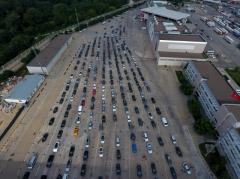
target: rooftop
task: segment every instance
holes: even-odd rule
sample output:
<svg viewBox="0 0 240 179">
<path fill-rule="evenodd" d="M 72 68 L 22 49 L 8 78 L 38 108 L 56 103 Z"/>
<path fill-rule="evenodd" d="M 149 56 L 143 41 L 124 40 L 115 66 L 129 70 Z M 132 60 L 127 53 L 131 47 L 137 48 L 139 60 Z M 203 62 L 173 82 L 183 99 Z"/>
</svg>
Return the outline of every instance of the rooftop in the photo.
<svg viewBox="0 0 240 179">
<path fill-rule="evenodd" d="M 204 59 L 202 54 L 198 53 L 188 53 L 172 52 L 166 52 L 160 51 L 159 54 L 160 57 L 168 57 L 179 58 L 194 59 Z"/>
<path fill-rule="evenodd" d="M 240 120 L 240 106 L 238 105 L 225 105 L 228 110 L 232 113 L 234 114 L 234 115 L 237 120 Z"/>
<path fill-rule="evenodd" d="M 13 99 L 22 100 L 26 100 L 31 96 L 33 92 L 37 87 L 38 85 L 44 78 L 42 75 L 26 75 L 23 79 L 23 80 L 18 83 L 9 93 L 6 97 L 5 99 Z"/>
<path fill-rule="evenodd" d="M 172 41 L 170 40 L 177 41 L 182 41 L 197 42 L 207 42 L 198 34 L 161 34 L 159 38 L 161 39 L 159 40 L 167 40 Z"/>
<path fill-rule="evenodd" d="M 155 14 L 153 15 L 159 16 L 170 19 L 178 21 L 179 20 L 185 19 L 191 15 L 177 11 L 171 10 L 164 7 L 160 7 L 154 6 L 153 7 L 149 7 L 141 9 L 141 11 L 145 12 L 146 13 Z"/>
<path fill-rule="evenodd" d="M 225 103 L 233 104 L 240 103 L 240 101 L 239 101 L 235 99 L 231 96 L 234 90 L 231 87 L 228 83 L 220 73 L 214 66 L 211 62 L 207 62 L 193 61 L 193 63 L 198 70 L 202 77 L 205 78 L 208 85 L 213 94 L 220 104 Z"/>
<path fill-rule="evenodd" d="M 60 35 L 53 39 L 49 44 L 49 45 L 42 50 L 27 66 L 31 66 L 40 67 L 38 66 L 46 67 L 49 63 L 62 47 L 68 40 L 69 39 L 71 35 L 67 35 L 63 34 L 65 35 Z"/>
</svg>

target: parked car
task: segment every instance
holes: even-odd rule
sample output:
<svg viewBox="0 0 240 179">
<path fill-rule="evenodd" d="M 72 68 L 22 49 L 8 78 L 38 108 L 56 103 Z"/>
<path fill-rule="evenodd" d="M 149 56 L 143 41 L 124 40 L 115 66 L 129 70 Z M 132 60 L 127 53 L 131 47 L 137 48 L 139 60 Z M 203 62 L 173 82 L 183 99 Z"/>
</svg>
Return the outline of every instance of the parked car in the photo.
<svg viewBox="0 0 240 179">
<path fill-rule="evenodd" d="M 134 141 L 135 141 L 136 137 L 134 133 L 132 132 L 130 135 L 130 139 Z"/>
<path fill-rule="evenodd" d="M 88 150 L 85 150 L 83 154 L 83 161 L 84 161 L 88 160 L 88 156 L 89 154 Z"/>
<path fill-rule="evenodd" d="M 170 169 L 171 174 L 173 178 L 174 179 L 178 178 L 177 177 L 177 174 L 174 168 L 174 167 L 171 166 Z"/>
<path fill-rule="evenodd" d="M 146 144 L 147 151 L 150 155 L 151 154 L 153 153 L 152 149 L 152 145 L 149 143 Z"/>
<path fill-rule="evenodd" d="M 138 164 L 136 168 L 137 168 L 137 175 L 138 177 L 142 177 L 142 170 L 141 165 Z"/>
<path fill-rule="evenodd" d="M 134 142 L 132 145 L 132 151 L 133 153 L 137 153 L 137 146 Z"/>
<path fill-rule="evenodd" d="M 54 123 L 55 119 L 53 116 L 49 121 L 49 124 L 50 126 Z"/>
<path fill-rule="evenodd" d="M 58 132 L 57 137 L 59 140 L 62 136 L 63 132 L 64 131 L 60 129 Z"/>
<path fill-rule="evenodd" d="M 58 152 L 59 146 L 60 146 L 60 142 L 58 141 L 57 141 L 54 146 L 53 151 L 54 153 Z"/>
<path fill-rule="evenodd" d="M 183 156 L 182 152 L 179 146 L 175 146 L 175 149 L 178 156 L 181 157 Z"/>
<path fill-rule="evenodd" d="M 151 165 L 151 169 L 153 174 L 155 175 L 157 172 L 155 163 L 152 162 Z"/>
<path fill-rule="evenodd" d="M 47 162 L 46 167 L 49 168 L 51 167 L 54 159 L 54 155 L 50 155 L 48 158 Z"/>
<path fill-rule="evenodd" d="M 169 164 L 167 165 L 172 165 L 172 161 L 169 155 L 170 154 L 165 154 L 165 158 L 167 163 Z"/>
<path fill-rule="evenodd" d="M 159 107 L 154 108 L 156 109 L 156 113 L 159 115 L 161 115 L 161 112 Z"/>
<path fill-rule="evenodd" d="M 116 175 L 121 175 L 121 167 L 119 163 L 117 163 L 116 166 Z"/>
<path fill-rule="evenodd" d="M 83 176 L 85 176 L 86 172 L 87 169 L 86 164 L 82 164 L 81 169 L 80 175 Z"/>
<path fill-rule="evenodd" d="M 48 133 L 44 133 L 41 140 L 43 141 L 41 142 L 45 142 L 46 141 L 48 137 Z"/>
<path fill-rule="evenodd" d="M 72 157 L 74 155 L 75 147 L 73 144 L 70 148 L 69 155 L 69 157 Z"/>
<path fill-rule="evenodd" d="M 103 157 L 103 147 L 100 147 L 99 150 L 99 157 Z"/>
<path fill-rule="evenodd" d="M 164 143 L 161 137 L 158 137 L 157 139 L 160 146 L 164 146 Z"/>
</svg>

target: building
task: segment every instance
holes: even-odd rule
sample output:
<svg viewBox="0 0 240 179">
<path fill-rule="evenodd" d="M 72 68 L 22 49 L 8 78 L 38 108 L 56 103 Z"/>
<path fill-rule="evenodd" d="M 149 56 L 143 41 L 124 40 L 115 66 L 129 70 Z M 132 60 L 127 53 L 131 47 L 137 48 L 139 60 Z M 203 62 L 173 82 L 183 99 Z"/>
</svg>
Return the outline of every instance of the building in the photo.
<svg viewBox="0 0 240 179">
<path fill-rule="evenodd" d="M 33 95 L 41 85 L 43 83 L 44 79 L 45 78 L 41 75 L 40 75 L 34 74 L 36 75 L 26 75 L 23 79 L 23 80 L 18 83 L 8 94 L 4 99 L 6 102 L 11 103 L 25 103 L 29 101 Z"/>
<path fill-rule="evenodd" d="M 158 43 L 157 48 L 157 53 L 158 65 L 162 65 L 177 66 L 183 65 L 188 61 L 190 60 L 203 61 L 205 60 L 202 55 L 204 51 L 207 44 L 207 43 L 200 35 L 194 34 L 160 34 Z"/>
<path fill-rule="evenodd" d="M 206 114 L 213 124 L 214 125 L 216 125 L 218 121 L 215 115 L 215 113 L 219 110 L 221 105 L 226 104 L 235 104 L 239 105 L 240 104 L 240 100 L 234 96 L 235 94 L 236 96 L 235 91 L 229 84 L 212 63 L 210 62 L 190 61 L 185 67 L 184 73 L 186 77 L 195 88 L 195 96 L 197 97 L 201 104 Z"/>
<path fill-rule="evenodd" d="M 38 54 L 27 66 L 29 73 L 34 74 L 44 74 L 48 75 L 51 69 L 56 63 L 60 58 L 61 56 L 68 46 L 72 39 L 71 35 L 59 35 L 51 41 L 49 45 Z"/>
<path fill-rule="evenodd" d="M 218 121 L 216 125 L 216 129 L 217 129 L 220 135 L 217 144 L 218 149 L 220 153 L 226 157 L 227 161 L 227 167 L 233 179 L 234 178 L 240 178 L 240 106 L 238 105 L 222 105 L 215 115 L 215 116 Z"/>
<path fill-rule="evenodd" d="M 165 18 L 170 20 L 186 22 L 187 18 L 191 15 L 188 14 L 173 10 L 168 9 L 165 7 L 151 6 L 153 7 L 149 7 L 141 9 L 141 11 L 143 14 L 144 19 L 147 19 L 149 15 L 154 15 L 156 16 Z"/>
</svg>

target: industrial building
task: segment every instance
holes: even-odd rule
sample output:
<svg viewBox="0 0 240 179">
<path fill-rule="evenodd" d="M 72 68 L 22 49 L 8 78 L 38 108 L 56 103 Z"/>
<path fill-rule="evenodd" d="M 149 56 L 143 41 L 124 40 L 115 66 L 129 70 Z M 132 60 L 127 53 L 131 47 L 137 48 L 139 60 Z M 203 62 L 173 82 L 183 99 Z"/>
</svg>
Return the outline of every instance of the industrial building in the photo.
<svg viewBox="0 0 240 179">
<path fill-rule="evenodd" d="M 59 35 L 52 40 L 47 47 L 40 52 L 27 66 L 29 73 L 34 74 L 43 74 L 48 75 L 51 69 L 56 63 L 60 58 L 61 56 L 68 46 L 72 39 L 71 35 Z"/>
<path fill-rule="evenodd" d="M 207 43 L 200 35 L 184 34 L 160 34 L 158 43 L 157 48 L 157 55 L 158 65 L 178 66 L 183 65 L 188 61 L 191 60 L 200 61 L 204 61 L 203 55 L 202 55 L 204 51 L 207 44 Z"/>
<path fill-rule="evenodd" d="M 36 75 L 27 75 L 12 89 L 4 99 L 6 102 L 11 103 L 25 103 L 29 101 L 33 95 L 41 85 L 42 84 L 44 80 L 44 76 L 35 74 Z"/>
<path fill-rule="evenodd" d="M 240 103 L 238 96 L 235 96 L 235 91 L 229 84 L 216 68 L 211 62 L 210 62 L 191 61 L 193 62 L 188 62 L 188 63 L 185 67 L 184 73 L 187 78 L 190 82 L 195 88 L 195 95 L 198 99 L 202 105 L 203 108 L 206 114 L 213 124 L 215 125 L 217 124 L 217 120 L 215 114 L 219 109 L 222 104 L 235 104 L 239 105 Z"/>
<path fill-rule="evenodd" d="M 215 115 L 218 121 L 217 125 L 216 123 L 216 128 L 220 134 L 217 147 L 222 155 L 226 156 L 226 157 L 229 170 L 232 176 L 232 178 L 240 178 L 240 106 L 238 105 L 222 105 L 219 110 Z"/>
</svg>

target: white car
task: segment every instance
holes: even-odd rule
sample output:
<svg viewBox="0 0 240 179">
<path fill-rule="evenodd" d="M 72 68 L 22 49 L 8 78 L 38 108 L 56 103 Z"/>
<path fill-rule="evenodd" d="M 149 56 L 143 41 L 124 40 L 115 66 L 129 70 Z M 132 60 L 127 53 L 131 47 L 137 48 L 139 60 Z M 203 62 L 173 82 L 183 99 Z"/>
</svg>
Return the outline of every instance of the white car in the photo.
<svg viewBox="0 0 240 179">
<path fill-rule="evenodd" d="M 176 137 L 173 135 L 171 135 L 170 138 L 173 144 L 174 144 L 178 143 L 176 141 Z"/>
<path fill-rule="evenodd" d="M 188 162 L 183 162 L 182 165 L 184 171 L 189 175 L 191 175 L 191 168 L 190 164 L 186 163 Z"/>
<path fill-rule="evenodd" d="M 153 119 L 153 117 L 151 113 L 148 113 L 150 119 Z"/>
<path fill-rule="evenodd" d="M 99 157 L 103 157 L 103 147 L 100 147 L 99 150 Z"/>
<path fill-rule="evenodd" d="M 90 143 L 90 141 L 89 137 L 87 137 L 85 143 L 85 147 L 88 148 Z"/>
<path fill-rule="evenodd" d="M 131 120 L 130 115 L 127 115 L 128 124 L 130 121 L 131 123 Z"/>
<path fill-rule="evenodd" d="M 116 140 L 116 146 L 119 147 L 120 147 L 120 139 L 117 135 Z"/>
<path fill-rule="evenodd" d="M 103 93 L 102 98 L 102 100 L 105 100 L 105 95 Z"/>
<path fill-rule="evenodd" d="M 93 122 L 91 121 L 89 121 L 88 126 L 89 129 L 92 129 L 93 127 Z"/>
<path fill-rule="evenodd" d="M 105 143 L 104 136 L 105 135 L 101 135 L 100 142 L 102 144 L 104 144 Z"/>
<path fill-rule="evenodd" d="M 114 104 L 112 107 L 112 111 L 115 112 L 116 112 L 116 106 Z"/>
<path fill-rule="evenodd" d="M 151 154 L 153 153 L 152 149 L 152 145 L 149 143 L 146 144 L 147 151 L 150 155 Z"/>
<path fill-rule="evenodd" d="M 147 142 L 149 141 L 148 136 L 146 132 L 144 132 L 143 135 L 144 141 Z"/>
<path fill-rule="evenodd" d="M 77 123 L 75 124 L 80 124 L 80 116 L 77 117 L 75 122 Z"/>
<path fill-rule="evenodd" d="M 60 143 L 61 142 L 57 141 L 54 146 L 53 151 L 55 153 L 58 151 Z"/>
<path fill-rule="evenodd" d="M 163 118 L 162 116 L 161 121 L 164 127 L 167 127 L 168 126 L 168 122 L 166 118 L 164 116 Z"/>
</svg>

